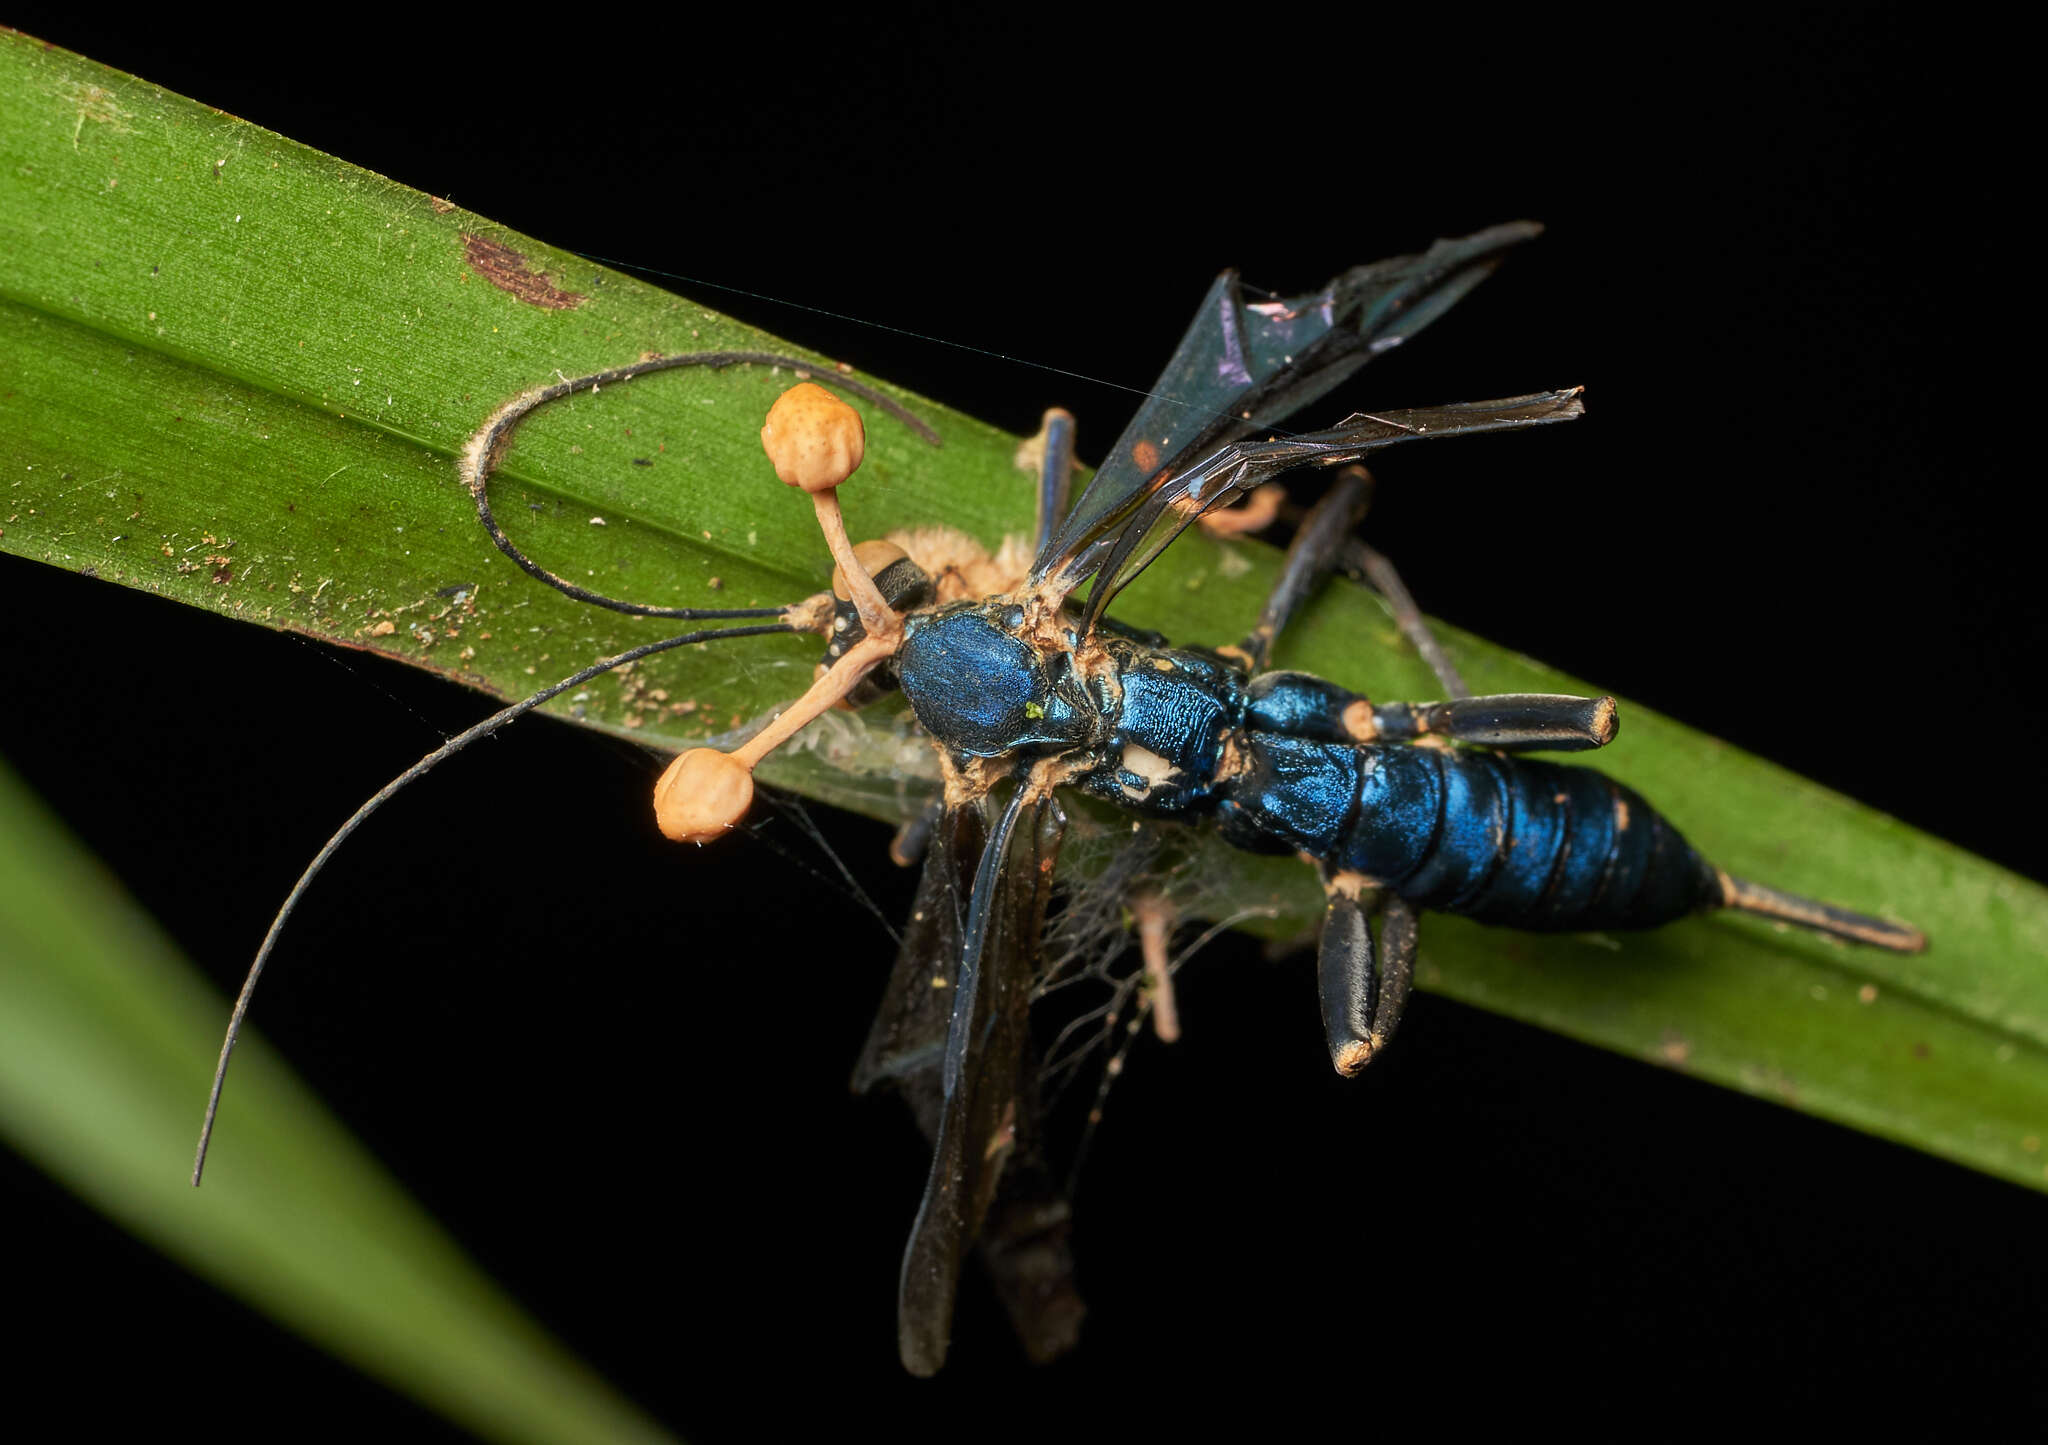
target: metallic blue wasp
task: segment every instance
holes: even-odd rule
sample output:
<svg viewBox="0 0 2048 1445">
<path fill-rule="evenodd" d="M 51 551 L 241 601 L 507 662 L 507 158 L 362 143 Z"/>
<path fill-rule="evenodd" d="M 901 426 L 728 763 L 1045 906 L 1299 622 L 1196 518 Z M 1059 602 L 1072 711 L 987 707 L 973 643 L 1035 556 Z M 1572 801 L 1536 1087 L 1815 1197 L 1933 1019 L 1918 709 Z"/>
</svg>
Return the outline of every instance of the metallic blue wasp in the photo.
<svg viewBox="0 0 2048 1445">
<path fill-rule="evenodd" d="M 1395 443 L 1546 425 L 1581 415 L 1577 390 L 1352 417 L 1320 432 L 1276 433 L 1275 426 L 1444 313 L 1538 228 L 1517 223 L 1346 272 L 1312 295 L 1247 304 L 1232 272 L 1219 277 L 1156 387 L 1071 509 L 1072 419 L 1053 411 L 1042 432 L 1036 555 L 1004 559 L 939 533 L 851 545 L 833 491 L 861 461 L 859 415 L 808 382 L 778 401 L 762 437 L 782 479 L 809 492 L 838 564 L 833 591 L 783 608 L 716 611 L 647 607 L 599 595 L 546 572 L 508 540 L 490 513 L 486 481 L 520 419 L 560 395 L 670 367 L 788 359 L 740 352 L 664 357 L 531 391 L 503 405 L 474 438 L 461 465 L 484 525 L 501 549 L 534 577 L 585 601 L 637 614 L 744 624 L 690 632 L 607 659 L 479 723 L 394 781 L 335 836 L 288 899 L 239 999 L 221 1067 L 278 928 L 321 864 L 369 811 L 438 761 L 558 694 L 624 662 L 697 641 L 784 631 L 815 632 L 828 642 L 817 684 L 739 750 L 685 752 L 657 785 L 656 818 L 671 838 L 708 842 L 745 816 L 754 764 L 831 706 L 900 688 L 937 751 L 944 790 L 922 836 L 923 869 L 912 921 L 856 1073 L 857 1086 L 899 1091 L 934 1144 L 933 1164 L 900 1274 L 898 1346 L 907 1369 L 929 1375 L 943 1364 L 963 1260 L 977 1243 L 1029 1353 L 1048 1359 L 1073 1345 L 1082 1313 L 1068 1245 L 1070 1209 L 1047 1163 L 1029 1008 L 1071 789 L 1147 821 L 1211 827 L 1238 849 L 1301 855 L 1323 879 L 1319 990 L 1332 1065 L 1355 1074 L 1387 1044 L 1411 987 L 1420 910 L 1436 909 L 1529 930 L 1649 929 L 1704 909 L 1733 908 L 1891 950 L 1925 947 L 1916 929 L 1770 890 L 1715 869 L 1640 796 L 1594 771 L 1522 756 L 1603 747 L 1617 732 L 1612 698 L 1467 695 L 1386 561 L 1351 538 L 1370 491 L 1361 458 Z M 1301 523 L 1273 596 L 1240 644 L 1206 651 L 1120 627 L 1105 612 L 1114 597 L 1196 519 L 1297 467 L 1340 467 L 1336 484 Z M 1443 702 L 1375 702 L 1313 675 L 1267 670 L 1274 640 L 1333 567 L 1355 562 L 1380 589 L 1445 686 Z M 895 403 L 843 377 L 836 383 L 916 425 Z"/>
</svg>

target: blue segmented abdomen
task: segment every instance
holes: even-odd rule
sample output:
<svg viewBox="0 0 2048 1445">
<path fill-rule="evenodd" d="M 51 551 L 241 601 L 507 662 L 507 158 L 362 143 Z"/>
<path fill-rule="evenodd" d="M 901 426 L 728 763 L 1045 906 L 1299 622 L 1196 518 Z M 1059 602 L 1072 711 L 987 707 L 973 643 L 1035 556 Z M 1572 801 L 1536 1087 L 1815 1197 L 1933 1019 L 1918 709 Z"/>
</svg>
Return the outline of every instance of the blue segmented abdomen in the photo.
<svg viewBox="0 0 2048 1445">
<path fill-rule="evenodd" d="M 1228 783 L 1218 811 L 1224 836 L 1241 847 L 1299 850 L 1388 887 L 1416 906 L 1534 930 L 1656 927 L 1721 900 L 1718 876 L 1673 827 L 1633 791 L 1593 770 L 1477 750 L 1322 742 L 1253 731 L 1243 736 L 1250 764 Z"/>
</svg>

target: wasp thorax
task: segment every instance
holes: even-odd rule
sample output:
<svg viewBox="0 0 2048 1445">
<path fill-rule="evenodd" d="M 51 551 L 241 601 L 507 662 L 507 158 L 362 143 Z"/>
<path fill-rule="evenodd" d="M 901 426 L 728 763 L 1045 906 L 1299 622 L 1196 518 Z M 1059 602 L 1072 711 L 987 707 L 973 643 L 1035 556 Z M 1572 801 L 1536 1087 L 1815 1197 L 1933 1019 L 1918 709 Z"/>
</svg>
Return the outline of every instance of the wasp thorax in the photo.
<svg viewBox="0 0 2048 1445">
<path fill-rule="evenodd" d="M 864 425 L 858 412 L 820 385 L 803 381 L 784 392 L 771 407 L 761 433 L 763 447 L 782 482 L 814 494 L 838 487 L 858 468 L 864 457 Z"/>
<path fill-rule="evenodd" d="M 706 843 L 723 836 L 745 816 L 753 799 L 754 785 L 750 769 L 740 759 L 714 749 L 698 748 L 677 755 L 659 779 L 653 794 L 658 828 L 672 841 Z"/>
</svg>

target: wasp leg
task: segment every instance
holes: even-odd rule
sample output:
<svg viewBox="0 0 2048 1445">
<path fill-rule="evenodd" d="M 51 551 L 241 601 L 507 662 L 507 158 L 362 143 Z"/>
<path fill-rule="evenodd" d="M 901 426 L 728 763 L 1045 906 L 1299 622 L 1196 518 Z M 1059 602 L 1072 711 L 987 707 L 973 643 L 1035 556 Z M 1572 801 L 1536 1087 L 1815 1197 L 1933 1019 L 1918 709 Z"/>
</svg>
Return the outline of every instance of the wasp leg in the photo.
<svg viewBox="0 0 2048 1445">
<path fill-rule="evenodd" d="M 1327 908 L 1319 943 L 1319 989 L 1328 1045 L 1335 1070 L 1348 1078 L 1362 1070 L 1391 1039 L 1410 992 L 1418 932 L 1414 910 L 1398 895 L 1367 889 L 1356 875 L 1338 874 L 1326 879 Z M 1369 926 L 1368 909 L 1376 905 L 1383 912 L 1379 939 L 1376 944 Z"/>
<path fill-rule="evenodd" d="M 1073 415 L 1061 408 L 1050 408 L 1043 414 L 1040 430 L 1030 443 L 1038 450 L 1037 511 L 1033 553 L 1042 552 L 1068 510 L 1074 463 L 1075 422 Z"/>
<path fill-rule="evenodd" d="M 1335 566 L 1348 536 L 1360 524 L 1370 503 L 1372 479 L 1363 467 L 1349 466 L 1341 470 L 1335 483 L 1305 516 L 1289 549 L 1280 576 L 1266 602 L 1255 627 L 1237 647 L 1253 673 L 1264 672 L 1269 665 L 1273 642 L 1307 599 L 1321 586 Z"/>
<path fill-rule="evenodd" d="M 1249 659 L 1253 673 L 1266 669 L 1276 637 L 1333 570 L 1343 569 L 1378 591 L 1390 607 L 1396 625 L 1454 699 L 1471 697 L 1470 690 L 1442 648 L 1395 568 L 1385 556 L 1352 537 L 1370 506 L 1374 482 L 1366 468 L 1355 464 L 1342 468 L 1334 485 L 1306 516 L 1289 550 L 1283 570 L 1255 628 L 1237 648 Z"/>
<path fill-rule="evenodd" d="M 1159 1042 L 1172 1044 L 1180 1038 L 1180 1026 L 1172 974 L 1169 946 L 1176 917 L 1173 908 L 1163 897 L 1148 894 L 1130 899 L 1130 909 L 1138 925 L 1140 949 L 1153 1028 Z"/>
<path fill-rule="evenodd" d="M 1604 746 L 1618 731 L 1618 712 L 1613 699 L 1539 694 L 1502 694 L 1431 703 L 1392 702 L 1379 705 L 1328 680 L 1307 673 L 1269 672 L 1252 679 L 1245 688 L 1247 726 L 1253 729 L 1312 741 L 1358 744 L 1382 742 L 1452 742 L 1504 750 L 1582 751 Z"/>
<path fill-rule="evenodd" d="M 1269 483 L 1248 493 L 1239 504 L 1222 509 L 1205 512 L 1197 518 L 1197 524 L 1205 534 L 1219 540 L 1258 533 L 1272 524 L 1279 517 L 1285 498 L 1280 487 Z"/>
<path fill-rule="evenodd" d="M 1385 556 L 1352 536 L 1370 506 L 1374 481 L 1367 469 L 1355 464 L 1342 468 L 1334 485 L 1305 518 L 1291 546 L 1282 573 L 1253 632 L 1240 645 L 1256 673 L 1266 668 L 1276 636 L 1333 569 L 1341 568 L 1377 590 L 1390 606 L 1396 625 L 1454 699 L 1470 698 L 1470 690 L 1444 651 L 1395 568 Z"/>
<path fill-rule="evenodd" d="M 1566 695 L 1500 694 L 1429 703 L 1386 703 L 1373 708 L 1373 736 L 1390 741 L 1409 742 L 1431 737 L 1506 751 L 1535 750 L 1571 752 L 1597 749 L 1612 741 L 1618 730 L 1618 711 L 1613 697 L 1588 698 Z"/>
<path fill-rule="evenodd" d="M 1471 698 L 1470 689 L 1439 643 L 1391 561 L 1380 552 L 1353 538 L 1346 547 L 1342 563 L 1346 572 L 1378 591 L 1388 604 L 1397 627 L 1431 669 L 1451 699 Z"/>
<path fill-rule="evenodd" d="M 915 816 L 902 823 L 893 837 L 888 850 L 891 861 L 900 867 L 907 868 L 918 865 L 923 859 L 936 825 L 943 811 L 943 803 L 935 800 Z"/>
</svg>

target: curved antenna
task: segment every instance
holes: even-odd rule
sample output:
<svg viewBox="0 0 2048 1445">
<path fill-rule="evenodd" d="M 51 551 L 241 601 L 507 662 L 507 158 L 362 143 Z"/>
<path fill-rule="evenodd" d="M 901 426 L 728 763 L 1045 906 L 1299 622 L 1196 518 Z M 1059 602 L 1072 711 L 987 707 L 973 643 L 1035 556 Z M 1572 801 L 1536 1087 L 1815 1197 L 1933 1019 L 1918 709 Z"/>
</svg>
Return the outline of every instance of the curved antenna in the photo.
<svg viewBox="0 0 2048 1445">
<path fill-rule="evenodd" d="M 502 530 L 488 505 L 487 484 L 521 422 L 537 408 L 583 390 L 591 391 L 653 372 L 689 366 L 720 368 L 734 363 L 785 366 L 803 374 L 828 370 L 817 363 L 771 353 L 733 350 L 657 357 L 528 390 L 506 402 L 472 435 L 458 460 L 458 472 L 476 503 L 479 520 L 499 550 L 532 577 L 577 600 L 631 615 L 691 620 L 734 619 L 780 616 L 781 609 L 697 609 L 653 606 L 616 599 L 588 590 L 543 568 L 523 553 Z M 937 432 L 903 406 L 867 384 L 834 371 L 832 383 L 882 409 L 936 447 L 941 444 Z"/>
<path fill-rule="evenodd" d="M 272 922 L 237 997 L 214 1074 L 197 1149 L 191 1183 L 200 1185 L 229 1063 L 255 989 L 286 922 L 318 874 L 355 830 L 396 793 L 449 757 L 497 731 L 547 701 L 606 672 L 661 652 L 709 640 L 798 631 L 787 622 L 738 627 L 704 629 L 639 646 L 594 664 L 499 711 L 451 739 L 392 780 L 366 802 L 331 837 L 298 879 Z"/>
</svg>

